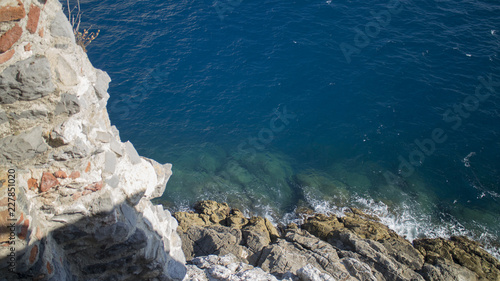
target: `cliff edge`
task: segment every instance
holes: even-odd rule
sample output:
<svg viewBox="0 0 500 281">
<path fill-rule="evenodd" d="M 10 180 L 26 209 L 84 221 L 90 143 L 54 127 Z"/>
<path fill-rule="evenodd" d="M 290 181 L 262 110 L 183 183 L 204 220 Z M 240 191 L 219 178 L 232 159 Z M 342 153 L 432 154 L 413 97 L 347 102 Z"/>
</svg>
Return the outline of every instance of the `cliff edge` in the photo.
<svg viewBox="0 0 500 281">
<path fill-rule="evenodd" d="M 186 272 L 185 261 L 175 219 L 160 206 L 154 206 L 149 199 L 161 196 L 171 173 L 171 164 L 162 165 L 150 159 L 140 157 L 130 142 L 121 142 L 118 130 L 111 126 L 106 108 L 110 78 L 106 73 L 93 67 L 83 49 L 76 44 L 72 28 L 58 0 L 0 0 L 0 279 L 19 280 L 110 280 L 118 276 L 120 280 L 182 280 Z"/>
</svg>

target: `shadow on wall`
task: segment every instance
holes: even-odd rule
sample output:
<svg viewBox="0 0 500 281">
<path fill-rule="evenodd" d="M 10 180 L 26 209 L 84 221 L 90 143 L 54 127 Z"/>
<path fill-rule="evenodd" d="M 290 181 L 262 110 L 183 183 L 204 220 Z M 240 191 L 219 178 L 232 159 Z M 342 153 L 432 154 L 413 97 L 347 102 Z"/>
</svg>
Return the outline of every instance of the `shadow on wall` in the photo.
<svg viewBox="0 0 500 281">
<path fill-rule="evenodd" d="M 153 229 L 153 224 L 139 212 L 135 211 L 128 200 L 112 208 L 111 199 L 96 194 L 95 200 L 100 201 L 93 204 L 101 210 L 90 216 L 85 216 L 80 213 L 76 213 L 53 216 L 51 222 L 59 222 L 62 226 L 42 235 L 43 230 L 35 229 L 29 230 L 29 220 L 23 220 L 22 216 L 15 225 L 16 246 L 5 243 L 1 247 L 15 247 L 25 241 L 27 246 L 22 250 L 14 251 L 9 255 L 0 258 L 0 280 L 116 280 L 120 279 L 137 280 L 147 280 L 155 278 L 162 280 L 182 280 L 186 274 L 186 266 L 169 255 L 169 250 L 170 241 L 163 241 L 162 236 Z M 10 235 L 9 223 L 2 217 L 0 236 Z M 15 272 L 10 271 L 15 266 Z"/>
</svg>

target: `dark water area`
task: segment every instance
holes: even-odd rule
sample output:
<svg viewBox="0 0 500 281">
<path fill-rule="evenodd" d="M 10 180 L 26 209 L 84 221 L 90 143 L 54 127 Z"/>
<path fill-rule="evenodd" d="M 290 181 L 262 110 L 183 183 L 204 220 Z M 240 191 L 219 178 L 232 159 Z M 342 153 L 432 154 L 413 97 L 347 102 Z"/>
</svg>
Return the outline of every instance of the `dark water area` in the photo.
<svg viewBox="0 0 500 281">
<path fill-rule="evenodd" d="M 357 206 L 380 216 L 386 224 L 409 239 L 425 236 L 464 234 L 484 243 L 498 258 L 500 237 L 500 57 L 500 4 L 494 1 L 292 1 L 158 1 L 81 0 L 82 26 L 100 30 L 99 36 L 88 47 L 88 55 L 95 67 L 105 70 L 112 78 L 108 108 L 112 123 L 119 129 L 123 141 L 130 140 L 141 155 L 173 165 L 173 173 L 163 197 L 158 201 L 171 210 L 187 208 L 200 199 L 224 201 L 251 214 L 265 215 L 276 220 L 293 220 L 296 207 L 308 207 L 320 212 L 341 212 L 344 206 Z"/>
</svg>

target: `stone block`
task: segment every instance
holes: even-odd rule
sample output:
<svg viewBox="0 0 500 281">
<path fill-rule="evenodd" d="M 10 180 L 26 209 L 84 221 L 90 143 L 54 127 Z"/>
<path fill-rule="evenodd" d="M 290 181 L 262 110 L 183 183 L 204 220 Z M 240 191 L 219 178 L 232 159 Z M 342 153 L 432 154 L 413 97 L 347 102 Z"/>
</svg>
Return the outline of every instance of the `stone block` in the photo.
<svg viewBox="0 0 500 281">
<path fill-rule="evenodd" d="M 69 86 L 73 86 L 77 84 L 78 82 L 77 74 L 70 64 L 61 56 L 59 56 L 57 61 L 56 70 L 56 74 L 59 80 L 65 85 Z"/>
<path fill-rule="evenodd" d="M 117 155 L 122 156 L 123 154 L 123 150 L 121 144 L 113 138 L 112 138 L 110 142 L 110 146 L 111 150 L 117 154 Z"/>
<path fill-rule="evenodd" d="M 35 120 L 41 118 L 47 117 L 48 116 L 48 112 L 45 110 L 31 109 L 33 110 L 27 110 L 20 113 L 17 113 L 13 112 L 9 115 L 14 119 L 17 120 L 22 119 Z"/>
<path fill-rule="evenodd" d="M 65 93 L 61 95 L 61 97 L 60 102 L 56 105 L 55 114 L 58 115 L 64 113 L 68 114 L 70 116 L 80 112 L 80 104 L 78 98 L 74 95 L 73 95 Z"/>
<path fill-rule="evenodd" d="M 0 110 L 0 125 L 4 123 L 9 121 L 8 118 L 7 114 L 4 112 L 6 111 Z"/>
<path fill-rule="evenodd" d="M 43 138 L 42 133 L 42 127 L 38 127 L 30 131 L 22 133 L 16 136 L 10 136 L 0 139 L 0 146 L 2 149 L 0 152 L 0 163 L 6 163 L 21 161 L 33 158 L 38 155 L 45 152 L 48 147 Z"/>
<path fill-rule="evenodd" d="M 5 69 L 0 75 L 0 104 L 9 104 L 20 100 L 25 101 L 31 101 L 45 96 L 51 93 L 56 89 L 52 82 L 50 65 L 46 57 L 42 56 L 34 56 L 18 62 Z"/>
<path fill-rule="evenodd" d="M 107 100 L 109 97 L 109 93 L 108 95 L 107 91 L 109 87 L 109 82 L 111 82 L 111 79 L 107 73 L 99 69 L 96 69 L 97 78 L 95 83 L 94 86 L 97 96 L 99 99 L 103 99 L 103 98 Z"/>
<path fill-rule="evenodd" d="M 96 132 L 96 140 L 103 143 L 109 143 L 111 139 L 110 134 L 106 132 L 105 132 L 100 131 Z"/>
<path fill-rule="evenodd" d="M 105 159 L 104 168 L 104 172 L 111 173 L 111 174 L 114 173 L 116 166 L 117 160 L 116 155 L 112 152 L 109 151 L 105 152 Z"/>
<path fill-rule="evenodd" d="M 125 150 L 130 160 L 134 165 L 137 164 L 141 163 L 141 159 L 139 155 L 131 142 L 127 141 L 125 144 Z"/>
<path fill-rule="evenodd" d="M 61 11 L 59 11 L 56 15 L 56 16 L 51 25 L 50 29 L 52 36 L 58 36 L 70 38 L 74 43 L 75 41 L 75 36 L 72 27 L 67 18 L 65 14 Z"/>
</svg>

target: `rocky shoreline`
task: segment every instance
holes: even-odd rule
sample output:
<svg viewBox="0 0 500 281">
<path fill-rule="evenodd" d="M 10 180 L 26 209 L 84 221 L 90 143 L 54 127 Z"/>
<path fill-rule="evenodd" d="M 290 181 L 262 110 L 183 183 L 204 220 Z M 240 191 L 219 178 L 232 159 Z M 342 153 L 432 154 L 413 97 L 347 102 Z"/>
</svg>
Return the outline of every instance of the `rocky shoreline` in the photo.
<svg viewBox="0 0 500 281">
<path fill-rule="evenodd" d="M 481 248 L 479 244 L 464 237 L 458 237 L 414 240 L 413 244 L 379 222 L 378 218 L 368 215 L 353 207 L 343 218 L 334 215 L 310 214 L 301 225 L 291 224 L 275 228 L 268 219 L 260 217 L 246 218 L 240 210 L 230 208 L 227 204 L 213 201 L 201 201 L 194 206 L 195 212 L 178 212 L 173 215 L 179 222 L 178 232 L 182 241 L 182 248 L 188 262 L 187 280 L 312 280 L 500 280 L 500 262 Z"/>
</svg>

